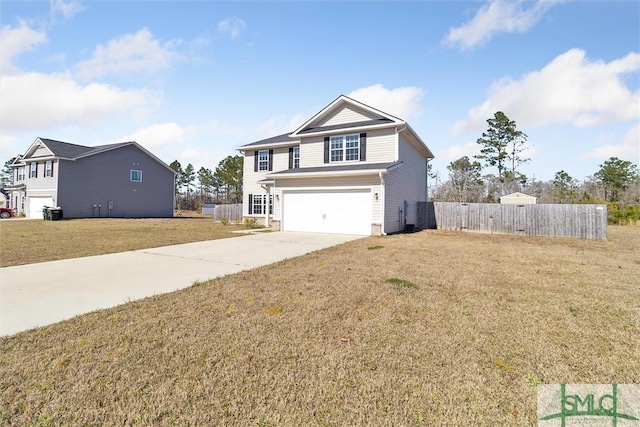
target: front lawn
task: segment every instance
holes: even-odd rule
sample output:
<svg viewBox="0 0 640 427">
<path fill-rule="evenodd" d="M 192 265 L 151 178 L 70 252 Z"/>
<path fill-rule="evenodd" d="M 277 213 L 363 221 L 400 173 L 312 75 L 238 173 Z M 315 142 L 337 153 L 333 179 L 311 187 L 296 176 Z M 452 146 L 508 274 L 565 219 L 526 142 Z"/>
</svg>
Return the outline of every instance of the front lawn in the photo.
<svg viewBox="0 0 640 427">
<path fill-rule="evenodd" d="M 170 245 L 225 238 L 235 236 L 229 232 L 244 227 L 233 225 L 224 226 L 210 218 L 200 217 L 183 217 L 181 218 L 151 219 L 79 219 L 55 221 L 13 219 L 0 221 L 0 267 L 112 253 Z"/>
<path fill-rule="evenodd" d="M 640 229 L 610 227 L 608 241 L 595 241 L 434 231 L 363 239 L 167 294 L 88 314 L 64 322 L 0 339 L 0 419 L 4 425 L 85 425 L 370 426 L 536 426 L 536 386 L 541 383 L 640 383 Z"/>
</svg>

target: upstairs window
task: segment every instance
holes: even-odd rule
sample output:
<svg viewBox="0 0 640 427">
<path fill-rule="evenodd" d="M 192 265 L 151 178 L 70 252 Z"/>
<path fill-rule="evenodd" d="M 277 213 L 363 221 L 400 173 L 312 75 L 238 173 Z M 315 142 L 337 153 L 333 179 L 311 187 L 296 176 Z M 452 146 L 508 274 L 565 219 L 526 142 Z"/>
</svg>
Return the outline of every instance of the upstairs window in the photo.
<svg viewBox="0 0 640 427">
<path fill-rule="evenodd" d="M 37 164 L 36 162 L 32 162 L 31 164 L 30 162 L 30 178 L 36 178 L 37 176 Z"/>
<path fill-rule="evenodd" d="M 130 181 L 135 182 L 142 182 L 142 171 L 136 170 L 131 170 L 130 173 Z"/>
<path fill-rule="evenodd" d="M 53 175 L 53 161 L 50 160 L 45 162 L 45 177 L 52 177 Z"/>
<path fill-rule="evenodd" d="M 25 178 L 25 167 L 23 166 L 21 166 L 17 168 L 17 181 L 23 181 Z"/>
<path fill-rule="evenodd" d="M 262 150 L 258 151 L 258 170 L 261 171 L 268 171 L 269 169 L 269 151 L 267 150 Z"/>
<path fill-rule="evenodd" d="M 344 157 L 344 137 L 341 136 L 337 137 L 330 137 L 330 162 L 338 162 L 343 161 Z"/>
<path fill-rule="evenodd" d="M 300 148 L 298 145 L 297 147 L 293 147 L 292 156 L 293 154 L 293 163 L 292 167 L 295 168 L 299 168 L 300 166 Z"/>
<path fill-rule="evenodd" d="M 357 133 L 353 135 L 339 136 L 330 137 L 330 162 L 355 161 L 360 161 L 360 137 Z"/>
</svg>

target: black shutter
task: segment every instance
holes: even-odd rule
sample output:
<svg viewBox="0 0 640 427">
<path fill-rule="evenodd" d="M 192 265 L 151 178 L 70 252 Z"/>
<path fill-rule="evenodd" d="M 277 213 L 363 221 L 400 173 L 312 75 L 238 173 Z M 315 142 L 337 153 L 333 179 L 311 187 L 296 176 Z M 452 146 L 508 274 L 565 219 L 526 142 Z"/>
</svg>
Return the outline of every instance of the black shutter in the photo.
<svg viewBox="0 0 640 427">
<path fill-rule="evenodd" d="M 269 155 L 268 160 L 268 170 L 271 171 L 273 170 L 273 150 L 271 149 L 268 154 Z"/>
<path fill-rule="evenodd" d="M 251 215 L 253 214 L 253 196 L 254 195 L 250 194 L 248 196 L 248 214 Z"/>
<path fill-rule="evenodd" d="M 330 139 L 329 137 L 325 137 L 324 140 L 324 163 L 329 163 L 330 161 Z"/>
<path fill-rule="evenodd" d="M 51 164 L 51 177 L 55 176 L 54 175 L 54 165 L 55 163 L 52 159 Z"/>
<path fill-rule="evenodd" d="M 293 152 L 294 148 L 293 147 L 289 147 L 289 169 L 292 169 L 293 167 Z"/>
<path fill-rule="evenodd" d="M 258 163 L 259 151 L 255 151 L 254 154 L 254 172 L 257 172 L 258 170 Z"/>
<path fill-rule="evenodd" d="M 365 161 L 366 159 L 366 133 L 361 133 L 360 136 L 360 161 Z"/>
</svg>

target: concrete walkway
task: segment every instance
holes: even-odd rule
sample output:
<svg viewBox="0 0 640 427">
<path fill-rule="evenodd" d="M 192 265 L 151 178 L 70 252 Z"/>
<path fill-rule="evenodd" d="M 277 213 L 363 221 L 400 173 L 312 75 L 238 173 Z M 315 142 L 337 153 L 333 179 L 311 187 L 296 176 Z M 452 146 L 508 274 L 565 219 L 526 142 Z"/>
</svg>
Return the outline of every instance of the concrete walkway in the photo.
<svg viewBox="0 0 640 427">
<path fill-rule="evenodd" d="M 120 253 L 10 267 L 0 268 L 0 335 L 9 335 L 35 327 L 47 325 L 99 309 L 109 308 L 126 302 L 191 286 L 195 282 L 223 276 L 265 265 L 357 239 L 362 236 L 303 233 L 274 232 L 216 240 L 132 251 Z"/>
</svg>

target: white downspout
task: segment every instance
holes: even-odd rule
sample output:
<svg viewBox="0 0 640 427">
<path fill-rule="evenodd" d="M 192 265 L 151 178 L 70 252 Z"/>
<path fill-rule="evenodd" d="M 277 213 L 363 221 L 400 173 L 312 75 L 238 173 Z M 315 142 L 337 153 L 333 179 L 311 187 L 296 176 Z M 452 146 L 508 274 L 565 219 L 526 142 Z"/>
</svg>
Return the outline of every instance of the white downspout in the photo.
<svg viewBox="0 0 640 427">
<path fill-rule="evenodd" d="M 385 209 L 386 205 L 385 198 L 385 185 L 384 180 L 383 173 L 381 170 L 379 173 L 380 182 L 381 184 L 380 193 L 381 215 L 380 213 L 381 221 L 381 235 L 386 235 L 385 228 Z"/>
</svg>

